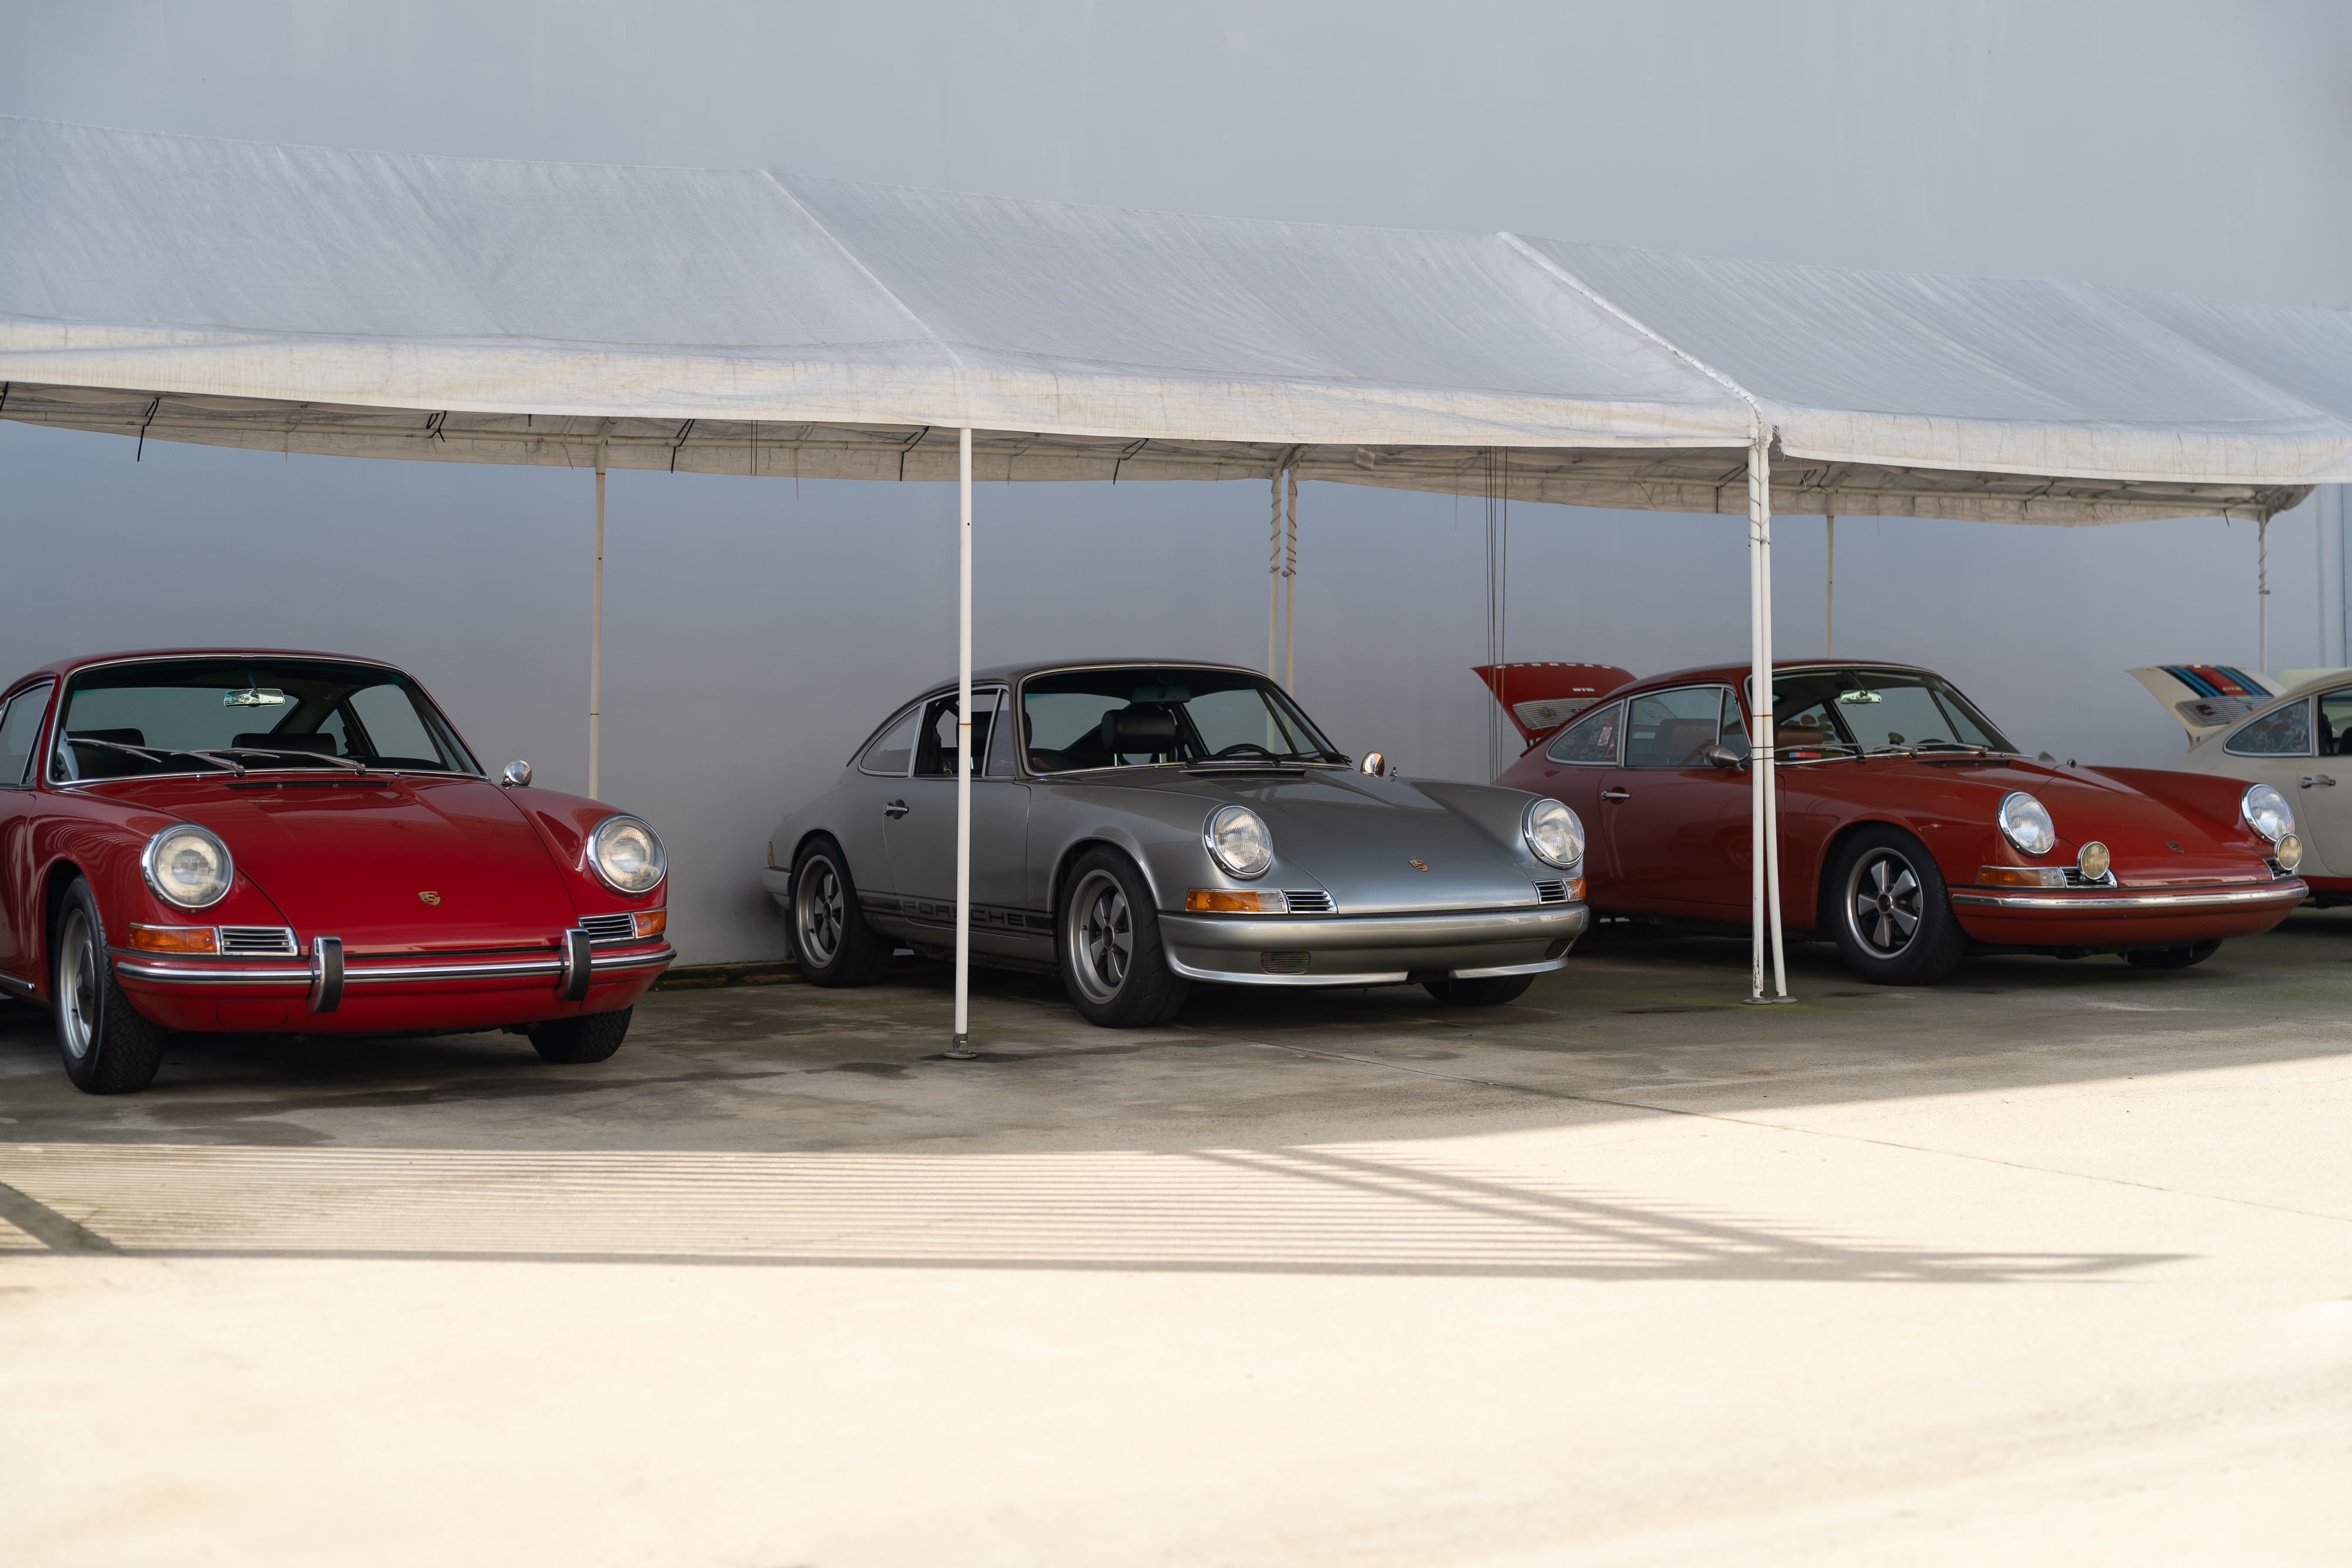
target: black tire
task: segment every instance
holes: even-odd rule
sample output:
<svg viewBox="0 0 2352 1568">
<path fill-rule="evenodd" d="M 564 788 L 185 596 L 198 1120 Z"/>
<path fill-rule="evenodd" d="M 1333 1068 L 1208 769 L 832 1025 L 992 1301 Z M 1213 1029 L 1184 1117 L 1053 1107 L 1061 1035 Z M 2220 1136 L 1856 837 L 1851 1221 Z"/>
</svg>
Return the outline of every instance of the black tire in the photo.
<svg viewBox="0 0 2352 1568">
<path fill-rule="evenodd" d="M 1424 982 L 1424 990 L 1440 1002 L 1457 1007 L 1485 1007 L 1504 1005 L 1517 998 L 1532 986 L 1535 977 L 1525 975 L 1480 977 L 1468 979 L 1452 978 Z"/>
<path fill-rule="evenodd" d="M 1946 883 L 1927 850 L 1914 835 L 1881 824 L 1861 829 L 1840 848 L 1823 888 L 1823 915 L 1849 970 L 1866 983 L 1901 986 L 1932 984 L 1950 974 L 1965 954 L 1968 940 L 1953 914 Z"/>
<path fill-rule="evenodd" d="M 794 862 L 789 918 L 793 953 L 803 977 L 814 985 L 835 988 L 863 986 L 879 979 L 889 968 L 893 946 L 875 934 L 864 920 L 845 854 L 831 836 L 820 835 L 810 840 Z"/>
<path fill-rule="evenodd" d="M 617 1051 L 626 1036 L 634 1009 L 551 1020 L 531 1026 L 525 1031 L 536 1051 L 546 1061 L 561 1064 L 581 1064 L 606 1061 Z"/>
<path fill-rule="evenodd" d="M 2157 949 L 2137 949 L 2126 951 L 2124 956 L 2127 963 L 2137 968 L 2161 970 L 2177 970 L 2194 967 L 2210 957 L 2222 945 L 2221 940 L 2213 939 L 2181 947 Z"/>
<path fill-rule="evenodd" d="M 1138 868 L 1122 853 L 1100 847 L 1080 855 L 1066 874 L 1057 925 L 1057 956 L 1066 991 L 1074 1008 L 1091 1023 L 1110 1028 L 1149 1028 L 1168 1022 L 1183 1007 L 1191 987 L 1169 967 L 1150 888 Z"/>
<path fill-rule="evenodd" d="M 98 907 L 87 882 L 77 877 L 68 887 L 56 914 L 51 946 L 52 995 L 58 1042 L 68 1079 L 85 1092 L 105 1094 L 134 1092 L 152 1083 L 161 1065 L 167 1032 L 135 1011 L 117 985 Z"/>
</svg>

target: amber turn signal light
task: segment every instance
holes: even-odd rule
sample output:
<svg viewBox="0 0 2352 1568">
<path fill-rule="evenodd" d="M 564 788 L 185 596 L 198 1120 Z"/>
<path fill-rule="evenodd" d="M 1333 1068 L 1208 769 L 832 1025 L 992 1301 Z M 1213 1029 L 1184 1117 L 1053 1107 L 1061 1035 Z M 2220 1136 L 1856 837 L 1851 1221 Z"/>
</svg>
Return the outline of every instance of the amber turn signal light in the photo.
<svg viewBox="0 0 2352 1568">
<path fill-rule="evenodd" d="M 209 927 L 162 926 L 131 923 L 129 928 L 129 945 L 131 948 L 157 952 L 213 954 L 218 951 L 216 931 Z"/>
<path fill-rule="evenodd" d="M 2063 887 L 2067 884 L 2063 868 L 2024 867 L 1996 865 L 1981 866 L 1977 880 L 1979 885 L 2030 887 Z"/>
<path fill-rule="evenodd" d="M 1193 888 L 1186 894 L 1185 908 L 1188 913 L 1287 913 L 1286 901 L 1281 894 L 1217 889 Z"/>
<path fill-rule="evenodd" d="M 1567 899 L 1571 902 L 1583 902 L 1587 896 L 1587 883 L 1584 878 L 1580 877 L 1568 880 L 1566 886 Z"/>
<path fill-rule="evenodd" d="M 667 910 L 664 908 L 640 912 L 635 914 L 635 934 L 638 937 L 648 937 L 663 934 L 666 929 Z"/>
</svg>

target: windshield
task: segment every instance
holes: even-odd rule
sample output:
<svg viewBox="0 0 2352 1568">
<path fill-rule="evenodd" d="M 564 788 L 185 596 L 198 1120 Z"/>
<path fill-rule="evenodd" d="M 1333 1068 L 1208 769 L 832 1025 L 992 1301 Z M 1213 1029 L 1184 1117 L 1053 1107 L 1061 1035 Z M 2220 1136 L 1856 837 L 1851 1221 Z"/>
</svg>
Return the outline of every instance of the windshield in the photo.
<svg viewBox="0 0 2352 1568">
<path fill-rule="evenodd" d="M 1033 677 L 1024 684 L 1022 701 L 1023 737 L 1031 771 L 1050 772 L 1174 762 L 1228 761 L 1347 762 L 1270 681 L 1245 672 L 1142 666 L 1069 672 Z"/>
<path fill-rule="evenodd" d="M 2017 749 L 1949 684 L 1927 672 L 1859 668 L 1800 670 L 1775 674 L 1775 743 L 1781 747 L 1840 746 L 1869 750 L 1888 747 L 1927 749 L 1974 748 L 2007 753 Z"/>
<path fill-rule="evenodd" d="M 273 770 L 481 772 L 448 723 L 408 677 L 383 666 L 320 660 L 256 658 L 194 658 L 133 662 L 89 669 L 70 678 L 50 775 L 59 780 L 85 780 L 214 770 Z"/>
</svg>

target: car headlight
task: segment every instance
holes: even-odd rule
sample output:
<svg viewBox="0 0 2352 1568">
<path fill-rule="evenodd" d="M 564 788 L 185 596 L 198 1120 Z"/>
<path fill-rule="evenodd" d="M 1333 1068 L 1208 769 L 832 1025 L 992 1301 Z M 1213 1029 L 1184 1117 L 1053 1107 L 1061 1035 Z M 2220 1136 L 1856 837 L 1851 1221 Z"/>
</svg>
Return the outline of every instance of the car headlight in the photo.
<svg viewBox="0 0 2352 1568">
<path fill-rule="evenodd" d="M 2274 843 L 2296 831 L 2294 817 L 2286 800 L 2276 789 L 2267 784 L 2257 783 L 2249 786 L 2242 794 L 2241 807 L 2242 818 L 2254 831 Z"/>
<path fill-rule="evenodd" d="M 2000 801 L 1997 818 L 2001 831 L 2011 844 L 2026 855 L 2038 856 L 2048 853 L 2057 842 L 2054 824 L 2046 808 L 2034 796 L 2023 791 L 2011 791 Z"/>
<path fill-rule="evenodd" d="M 1265 873 L 1272 862 L 1271 835 L 1265 823 L 1255 811 L 1240 805 L 1226 805 L 1213 812 L 1204 830 L 1204 842 L 1213 861 L 1227 873 L 1241 879 L 1254 878 Z"/>
<path fill-rule="evenodd" d="M 1523 816 L 1523 835 L 1531 852 L 1545 863 L 1562 869 L 1574 869 L 1580 862 L 1584 848 L 1584 831 L 1580 821 L 1572 810 L 1555 799 L 1544 798 L 1531 802 Z"/>
<path fill-rule="evenodd" d="M 146 881 L 158 897 L 182 909 L 199 910 L 217 903 L 227 894 L 234 880 L 234 866 L 228 849 L 215 835 L 200 826 L 184 823 L 166 828 L 151 838 L 142 853 L 142 862 Z"/>
<path fill-rule="evenodd" d="M 616 892 L 633 895 L 650 893 L 663 882 L 667 870 L 666 853 L 660 841 L 649 825 L 632 816 L 615 815 L 602 821 L 591 835 L 589 859 L 599 877 Z"/>
</svg>

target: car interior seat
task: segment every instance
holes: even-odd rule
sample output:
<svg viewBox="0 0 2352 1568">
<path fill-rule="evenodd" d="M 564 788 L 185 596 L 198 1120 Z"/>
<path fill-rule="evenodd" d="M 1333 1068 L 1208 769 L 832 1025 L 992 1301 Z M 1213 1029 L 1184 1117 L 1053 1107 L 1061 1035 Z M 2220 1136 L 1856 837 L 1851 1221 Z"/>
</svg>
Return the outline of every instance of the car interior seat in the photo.
<svg viewBox="0 0 2352 1568">
<path fill-rule="evenodd" d="M 76 775 L 84 779 L 128 777 L 146 771 L 153 765 L 140 757 L 113 749 L 110 745 L 73 746 L 73 759 Z M 67 731 L 68 743 L 84 740 L 142 747 L 146 744 L 142 730 L 133 727 L 113 727 Z"/>
</svg>

